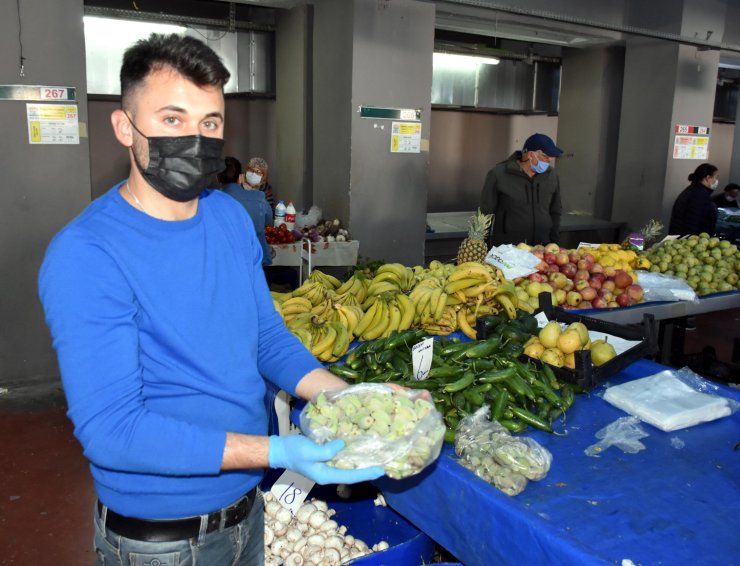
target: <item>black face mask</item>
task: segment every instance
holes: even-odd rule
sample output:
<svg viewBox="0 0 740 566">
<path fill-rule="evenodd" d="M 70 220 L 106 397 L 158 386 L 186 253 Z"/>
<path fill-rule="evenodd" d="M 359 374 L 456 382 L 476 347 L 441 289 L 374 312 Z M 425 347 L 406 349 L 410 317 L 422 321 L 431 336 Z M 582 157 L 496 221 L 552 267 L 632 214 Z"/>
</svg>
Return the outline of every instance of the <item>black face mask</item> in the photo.
<svg viewBox="0 0 740 566">
<path fill-rule="evenodd" d="M 145 170 L 140 164 L 134 151 L 134 159 L 141 174 L 147 182 L 165 197 L 178 202 L 187 202 L 196 198 L 217 173 L 225 169 L 223 154 L 224 139 L 196 135 L 173 137 L 147 137 L 134 125 L 133 121 L 129 119 L 135 130 L 148 141 L 149 164 Z"/>
</svg>

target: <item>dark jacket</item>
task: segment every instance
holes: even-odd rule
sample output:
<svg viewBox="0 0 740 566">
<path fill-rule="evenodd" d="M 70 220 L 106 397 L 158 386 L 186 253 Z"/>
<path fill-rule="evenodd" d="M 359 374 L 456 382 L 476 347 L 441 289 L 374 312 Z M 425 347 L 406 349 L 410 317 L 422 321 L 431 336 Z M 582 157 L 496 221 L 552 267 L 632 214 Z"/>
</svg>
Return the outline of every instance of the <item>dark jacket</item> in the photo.
<svg viewBox="0 0 740 566">
<path fill-rule="evenodd" d="M 717 208 L 740 208 L 740 204 L 738 203 L 737 199 L 730 200 L 728 201 L 725 195 L 724 191 L 710 198 Z"/>
<path fill-rule="evenodd" d="M 494 213 L 493 227 L 489 244 L 496 245 L 507 243 L 513 244 L 522 242 L 532 245 L 558 241 L 562 205 L 561 204 L 559 179 L 556 171 L 551 168 L 547 171 L 530 178 L 520 167 L 521 152 L 515 152 L 505 161 L 498 164 L 487 174 L 481 197 L 481 210 L 486 214 Z"/>
<path fill-rule="evenodd" d="M 673 206 L 669 228 L 669 235 L 682 235 L 699 234 L 703 232 L 710 234 L 715 232 L 717 216 L 717 208 L 712 202 L 710 196 L 713 190 L 700 183 L 693 183 L 682 191 L 677 198 Z"/>
</svg>

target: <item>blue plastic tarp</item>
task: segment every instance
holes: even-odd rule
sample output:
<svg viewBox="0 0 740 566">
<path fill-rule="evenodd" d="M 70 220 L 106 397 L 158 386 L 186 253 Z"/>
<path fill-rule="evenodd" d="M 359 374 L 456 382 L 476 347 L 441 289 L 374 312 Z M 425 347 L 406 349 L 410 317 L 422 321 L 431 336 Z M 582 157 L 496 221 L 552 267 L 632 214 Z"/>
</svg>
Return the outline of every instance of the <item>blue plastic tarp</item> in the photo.
<svg viewBox="0 0 740 566">
<path fill-rule="evenodd" d="M 595 458 L 584 455 L 584 449 L 598 441 L 594 433 L 625 414 L 600 398 L 605 386 L 594 389 L 589 396 L 578 396 L 568 414 L 564 437 L 538 432 L 527 433 L 553 452 L 552 468 L 545 480 L 530 483 L 522 494 L 512 498 L 495 489 L 458 464 L 452 446 L 445 444 L 439 461 L 416 477 L 396 481 L 385 478 L 376 482 L 393 508 L 468 566 L 490 566 L 496 564 L 622 564 L 625 559 L 641 565 L 680 564 L 740 564 L 740 451 L 734 448 L 740 440 L 740 414 L 667 434 L 647 424 L 642 425 L 650 435 L 642 440 L 647 449 L 635 454 L 626 454 L 613 446 Z M 641 359 L 610 380 L 610 385 L 650 375 L 667 368 Z M 723 387 L 722 394 L 740 401 L 740 392 Z"/>
</svg>

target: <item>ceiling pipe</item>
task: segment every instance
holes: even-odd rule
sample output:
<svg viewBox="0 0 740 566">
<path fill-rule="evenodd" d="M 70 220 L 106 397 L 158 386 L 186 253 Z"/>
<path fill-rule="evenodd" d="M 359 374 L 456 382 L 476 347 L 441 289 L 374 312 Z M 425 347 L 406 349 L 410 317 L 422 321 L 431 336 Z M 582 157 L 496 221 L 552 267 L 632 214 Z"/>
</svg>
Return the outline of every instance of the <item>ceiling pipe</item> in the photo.
<svg viewBox="0 0 740 566">
<path fill-rule="evenodd" d="M 451 4 L 479 8 L 516 15 L 523 16 L 576 25 L 599 30 L 618 32 L 631 35 L 653 38 L 693 46 L 702 49 L 727 51 L 740 53 L 740 45 L 704 40 L 697 38 L 691 38 L 677 34 L 630 26 L 612 24 L 579 18 L 542 10 L 525 9 L 497 3 L 480 0 L 426 0 L 432 1 L 436 4 Z"/>
</svg>

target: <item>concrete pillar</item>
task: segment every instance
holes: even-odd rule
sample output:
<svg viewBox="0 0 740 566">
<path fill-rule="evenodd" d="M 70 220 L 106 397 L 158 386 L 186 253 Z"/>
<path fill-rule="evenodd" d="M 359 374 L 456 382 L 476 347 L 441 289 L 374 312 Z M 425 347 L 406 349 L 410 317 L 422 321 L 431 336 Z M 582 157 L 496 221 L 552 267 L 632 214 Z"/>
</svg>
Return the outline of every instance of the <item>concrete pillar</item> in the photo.
<svg viewBox="0 0 740 566">
<path fill-rule="evenodd" d="M 564 210 L 580 210 L 599 218 L 609 218 L 611 214 L 614 186 L 624 66 L 624 49 L 617 47 L 599 47 L 587 49 L 564 49 L 562 56 L 561 88 L 557 140 L 558 146 L 564 149 L 564 155 L 556 161 L 560 178 Z"/>
<path fill-rule="evenodd" d="M 720 53 L 657 40 L 634 38 L 627 40 L 619 138 L 612 219 L 627 222 L 630 229 L 639 229 L 651 218 L 659 219 L 667 226 L 675 197 L 688 185 L 687 177 L 703 160 L 673 159 L 673 148 L 676 124 L 711 126 Z M 671 2 L 671 11 L 662 12 L 663 17 L 674 16 L 663 28 L 690 37 L 705 37 L 709 30 L 714 37 L 721 37 L 724 29 L 725 5 L 721 0 Z M 710 138 L 710 161 L 712 143 Z"/>
<path fill-rule="evenodd" d="M 724 177 L 728 182 L 732 182 L 740 184 L 740 102 L 736 106 L 737 108 L 731 159 L 731 168 L 728 175 Z M 721 182 L 720 182 L 721 186 L 725 185 Z"/>
<path fill-rule="evenodd" d="M 360 254 L 365 257 L 395 261 L 411 265 L 423 262 L 424 252 L 429 156 L 426 146 L 421 153 L 390 153 L 391 120 L 361 119 L 357 110 L 360 105 L 395 108 L 421 109 L 422 139 L 429 139 L 435 8 L 433 4 L 412 0 L 318 0 L 314 7 L 314 172 L 313 177 L 314 199 L 327 215 L 347 219 L 354 238 L 360 241 Z"/>
<path fill-rule="evenodd" d="M 297 208 L 310 206 L 312 200 L 310 171 L 311 165 L 311 62 L 311 40 L 312 6 L 305 5 L 289 10 L 278 10 L 276 25 L 276 93 L 275 116 L 277 153 L 277 162 L 274 167 L 279 173 L 279 183 L 275 187 L 276 198 L 286 201 L 292 200 Z"/>
</svg>

